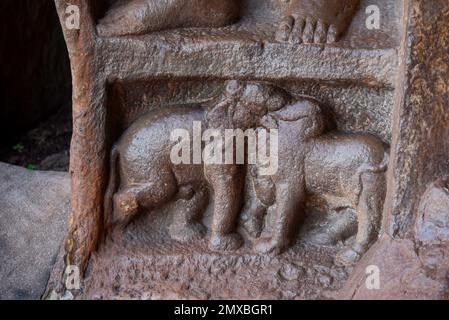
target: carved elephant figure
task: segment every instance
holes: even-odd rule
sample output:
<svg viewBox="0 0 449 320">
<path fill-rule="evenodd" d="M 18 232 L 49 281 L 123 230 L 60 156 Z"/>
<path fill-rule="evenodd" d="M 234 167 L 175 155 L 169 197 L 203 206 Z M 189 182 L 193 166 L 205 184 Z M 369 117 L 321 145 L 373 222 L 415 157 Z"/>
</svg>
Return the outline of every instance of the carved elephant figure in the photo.
<svg viewBox="0 0 449 320">
<path fill-rule="evenodd" d="M 175 142 L 171 140 L 171 133 L 175 130 L 186 130 L 193 137 L 193 122 L 202 122 L 202 129 L 211 128 L 222 130 L 236 128 L 245 130 L 258 127 L 261 120 L 274 107 L 279 110 L 290 98 L 285 92 L 273 86 L 265 84 L 229 81 L 222 95 L 204 105 L 194 105 L 174 107 L 152 111 L 135 122 L 121 137 L 112 150 L 110 161 L 110 176 L 105 198 L 105 226 L 127 225 L 139 212 L 152 210 L 174 200 L 184 201 L 183 210 L 177 214 L 169 230 L 172 237 L 184 241 L 203 236 L 206 232 L 200 221 L 202 213 L 207 207 L 209 193 L 214 195 L 213 204 L 214 215 L 210 245 L 213 250 L 236 250 L 244 242 L 235 230 L 238 215 L 242 207 L 245 165 L 227 164 L 175 164 L 171 161 L 170 154 Z"/>
<path fill-rule="evenodd" d="M 319 104 L 311 99 L 292 104 L 270 115 L 271 122 L 279 131 L 279 170 L 275 176 L 258 176 L 258 167 L 254 166 L 250 172 L 256 198 L 251 199 L 246 208 L 246 229 L 256 236 L 260 235 L 267 208 L 275 204 L 276 218 L 272 237 L 258 240 L 255 249 L 261 252 L 278 254 L 285 250 L 294 239 L 298 220 L 303 217 L 306 201 L 311 198 L 319 198 L 326 203 L 343 208 L 352 208 L 357 212 L 358 228 L 355 243 L 351 246 L 346 248 L 337 255 L 336 260 L 339 264 L 348 265 L 355 263 L 377 237 L 380 228 L 386 184 L 385 174 L 388 164 L 388 155 L 384 144 L 378 139 L 370 135 L 331 133 L 325 133 L 324 119 Z"/>
</svg>

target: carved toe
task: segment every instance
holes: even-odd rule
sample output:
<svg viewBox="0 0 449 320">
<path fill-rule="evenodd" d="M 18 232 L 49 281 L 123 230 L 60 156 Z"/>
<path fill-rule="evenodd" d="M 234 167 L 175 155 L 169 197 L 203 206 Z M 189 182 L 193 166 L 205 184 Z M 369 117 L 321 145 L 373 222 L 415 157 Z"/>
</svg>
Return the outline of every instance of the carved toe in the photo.
<svg viewBox="0 0 449 320">
<path fill-rule="evenodd" d="M 290 16 L 286 16 L 281 22 L 276 34 L 276 40 L 280 42 L 284 42 L 288 41 L 293 28 L 294 22 L 294 18 Z"/>
<path fill-rule="evenodd" d="M 309 44 L 314 42 L 314 36 L 316 25 L 316 21 L 311 18 L 307 18 L 304 29 L 303 36 L 303 42 Z"/>
<path fill-rule="evenodd" d="M 317 24 L 314 35 L 314 42 L 317 44 L 323 44 L 327 42 L 327 38 L 328 28 L 327 24 L 321 21 L 320 20 Z"/>
<path fill-rule="evenodd" d="M 327 43 L 331 44 L 337 42 L 338 38 L 338 31 L 335 25 L 331 25 L 328 30 L 327 35 Z"/>
<path fill-rule="evenodd" d="M 289 39 L 291 43 L 296 44 L 301 44 L 303 41 L 303 35 L 305 24 L 305 20 L 301 18 L 297 18 L 295 21 L 293 29 L 291 33 L 290 39 Z"/>
</svg>

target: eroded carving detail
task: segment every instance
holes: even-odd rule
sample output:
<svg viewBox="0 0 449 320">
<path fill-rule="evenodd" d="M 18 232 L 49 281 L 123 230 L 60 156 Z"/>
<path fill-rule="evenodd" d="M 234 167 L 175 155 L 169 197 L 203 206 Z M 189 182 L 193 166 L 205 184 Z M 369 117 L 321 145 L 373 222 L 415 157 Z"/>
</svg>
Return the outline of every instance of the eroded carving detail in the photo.
<svg viewBox="0 0 449 320">
<path fill-rule="evenodd" d="M 153 112 L 137 121 L 123 136 L 112 152 L 110 185 L 107 194 L 105 206 L 107 208 L 106 217 L 109 217 L 107 223 L 126 225 L 142 209 L 153 209 L 175 198 L 192 201 L 189 207 L 182 211 L 171 229 L 173 238 L 187 240 L 203 235 L 202 228 L 196 220 L 205 209 L 204 200 L 206 193 L 202 191 L 209 185 L 214 194 L 214 219 L 212 229 L 211 247 L 216 250 L 234 250 L 240 247 L 242 243 L 240 236 L 234 232 L 237 216 L 241 207 L 242 198 L 244 169 L 242 165 L 216 164 L 199 165 L 191 164 L 174 165 L 169 158 L 174 143 L 170 139 L 172 131 L 182 129 L 186 130 L 192 134 L 193 122 L 201 122 L 203 128 L 211 128 L 223 130 L 237 128 L 244 130 L 262 125 L 273 108 L 278 109 L 287 103 L 288 95 L 278 88 L 268 85 L 248 83 L 241 85 L 232 80 L 223 95 L 217 99 L 212 107 L 193 106 L 174 108 Z M 120 186 L 115 196 L 117 180 L 114 170 L 119 170 Z"/>
<path fill-rule="evenodd" d="M 289 245 L 294 237 L 295 223 L 303 210 L 307 198 L 319 199 L 331 210 L 351 208 L 356 211 L 359 225 L 355 244 L 341 252 L 336 260 L 345 265 L 355 263 L 377 237 L 380 227 L 381 215 L 385 190 L 385 174 L 388 164 L 388 155 L 382 142 L 374 137 L 366 135 L 348 135 L 337 133 L 325 133 L 320 106 L 312 103 L 297 103 L 282 109 L 274 116 L 282 121 L 276 121 L 282 141 L 279 148 L 279 172 L 273 177 L 258 177 L 256 167 L 252 170 L 255 189 L 259 201 L 249 207 L 254 211 L 245 213 L 249 218 L 246 223 L 252 233 L 259 234 L 266 207 L 276 205 L 276 224 L 272 238 L 261 240 L 257 246 L 258 251 L 280 253 Z"/>
<path fill-rule="evenodd" d="M 190 295 L 196 286 L 200 296 L 213 297 L 225 287 L 239 283 L 225 297 L 244 297 L 259 298 L 267 292 L 265 284 L 248 283 L 247 279 L 263 277 L 262 282 L 272 282 L 267 297 L 290 296 L 291 292 L 310 297 L 309 283 L 319 283 L 318 290 L 338 290 L 350 270 L 334 263 L 334 256 L 342 266 L 353 264 L 362 256 L 378 235 L 385 192 L 385 173 L 388 163 L 387 148 L 377 137 L 388 143 L 391 137 L 389 113 L 394 82 L 384 81 L 395 68 L 395 59 L 379 59 L 395 53 L 395 40 L 378 33 L 361 45 L 361 16 L 357 18 L 348 38 L 329 50 L 316 46 L 300 46 L 301 43 L 333 43 L 346 32 L 356 12 L 359 0 L 271 0 L 264 3 L 253 0 L 104 0 L 107 10 L 100 16 L 90 0 L 80 1 L 86 28 L 66 34 L 75 70 L 75 132 L 73 153 L 74 200 L 73 222 L 67 238 L 66 263 L 79 264 L 83 272 L 89 263 L 89 275 L 96 275 L 90 294 L 110 285 L 127 289 L 115 295 L 134 290 L 170 298 L 177 288 L 173 283 L 189 282 L 183 290 Z M 171 130 L 183 128 L 191 133 L 194 121 L 200 122 L 203 129 L 279 129 L 280 148 L 277 174 L 260 176 L 267 163 L 251 165 L 176 165 L 170 161 Z M 326 223 L 312 230 L 324 240 L 319 248 L 310 240 L 307 227 L 312 220 Z M 145 37 L 125 37 L 172 29 L 197 27 L 202 30 L 178 30 Z M 224 79 L 241 79 L 226 82 L 226 89 L 217 97 L 202 103 L 204 97 L 217 96 Z M 165 281 L 173 268 L 180 272 L 181 276 Z M 331 131 L 328 124 L 333 117 L 340 131 Z M 198 95 L 197 82 L 211 87 Z M 57 0 L 61 17 L 65 0 Z M 322 217 L 310 219 L 316 207 Z M 357 134 L 351 132 L 370 132 L 377 136 Z M 336 113 L 329 117 L 327 106 Z M 238 277 L 229 276 L 225 272 L 242 275 Z M 319 98 L 323 104 L 304 94 Z M 272 277 L 278 273 L 281 283 Z M 125 36 L 107 39 L 102 36 Z M 242 288 L 249 293 L 240 296 Z M 88 11 L 95 12 L 88 20 Z M 216 286 L 208 285 L 218 279 Z M 268 82 L 249 82 L 256 79 Z"/>
<path fill-rule="evenodd" d="M 240 12 L 240 0 L 135 0 L 125 1 L 122 0 L 115 3 L 108 11 L 103 19 L 99 22 L 98 29 L 99 34 L 103 36 L 136 35 L 142 34 L 150 32 L 185 27 L 221 27 L 238 20 Z"/>
<path fill-rule="evenodd" d="M 112 174 L 105 206 L 110 220 L 106 223 L 125 225 L 140 212 L 153 209 L 173 200 L 185 201 L 185 208 L 179 212 L 170 228 L 170 234 L 175 240 L 188 241 L 203 237 L 206 229 L 200 222 L 203 213 L 207 206 L 209 194 L 213 194 L 214 215 L 210 245 L 213 250 L 235 250 L 242 245 L 241 237 L 235 231 L 236 221 L 243 202 L 244 165 L 173 164 L 169 158 L 173 143 L 170 139 L 172 130 L 183 129 L 192 133 L 193 122 L 201 122 L 204 128 L 234 129 L 265 128 L 279 130 L 279 168 L 273 176 L 262 176 L 258 174 L 263 164 L 251 166 L 250 170 L 257 197 L 245 206 L 247 220 L 245 225 L 252 235 L 260 236 L 267 207 L 276 205 L 276 220 L 271 239 L 260 239 L 255 248 L 260 252 L 279 254 L 289 246 L 295 237 L 296 222 L 303 215 L 306 200 L 310 198 L 322 198 L 329 209 L 351 208 L 356 211 L 359 225 L 355 244 L 341 252 L 337 259 L 344 265 L 355 263 L 367 249 L 379 232 L 385 188 L 385 172 L 389 163 L 385 147 L 377 138 L 366 135 L 348 135 L 337 133 L 326 133 L 326 120 L 318 103 L 309 97 L 296 100 L 280 88 L 264 83 L 230 81 L 222 95 L 208 105 L 170 108 L 152 112 L 143 117 L 127 130 L 112 152 L 111 162 Z M 118 180 L 120 185 L 115 195 Z"/>
<path fill-rule="evenodd" d="M 148 0 L 119 0 L 108 9 L 104 17 L 100 20 L 97 28 L 100 35 L 105 36 L 139 35 L 151 32 L 178 28 L 199 27 L 205 28 L 222 27 L 234 23 L 239 19 L 241 11 L 241 0 L 166 0 L 162 1 Z M 302 43 L 334 43 L 346 31 L 356 12 L 360 0 L 279 0 L 280 4 L 288 5 L 276 34 L 276 39 L 281 42 Z"/>
<path fill-rule="evenodd" d="M 282 0 L 289 3 L 288 8 L 276 34 L 276 39 L 280 41 L 288 41 L 294 43 L 334 43 L 346 31 L 356 12 L 360 0 Z"/>
</svg>

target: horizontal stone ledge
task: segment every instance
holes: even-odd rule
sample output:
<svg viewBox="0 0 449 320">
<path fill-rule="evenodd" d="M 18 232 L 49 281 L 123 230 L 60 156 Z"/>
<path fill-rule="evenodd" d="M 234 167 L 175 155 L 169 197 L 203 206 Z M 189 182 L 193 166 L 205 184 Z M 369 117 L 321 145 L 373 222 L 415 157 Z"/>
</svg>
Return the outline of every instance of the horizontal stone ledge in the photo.
<svg viewBox="0 0 449 320">
<path fill-rule="evenodd" d="M 224 78 L 272 80 L 292 80 L 301 79 L 327 81 L 354 82 L 368 86 L 394 88 L 398 63 L 398 53 L 396 49 L 354 49 L 331 46 L 323 47 L 315 45 L 294 45 L 233 38 L 219 41 L 191 39 L 173 41 L 156 35 L 142 37 L 98 39 L 97 52 L 101 51 L 101 69 L 107 79 L 128 81 L 161 78 Z"/>
</svg>

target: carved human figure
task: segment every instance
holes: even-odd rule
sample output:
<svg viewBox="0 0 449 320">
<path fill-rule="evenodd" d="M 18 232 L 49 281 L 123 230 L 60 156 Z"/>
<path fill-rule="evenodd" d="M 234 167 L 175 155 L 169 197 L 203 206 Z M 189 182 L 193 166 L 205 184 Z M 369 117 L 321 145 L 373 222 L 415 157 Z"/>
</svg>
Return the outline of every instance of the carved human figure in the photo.
<svg viewBox="0 0 449 320">
<path fill-rule="evenodd" d="M 267 208 L 276 204 L 276 218 L 272 237 L 258 241 L 255 249 L 261 252 L 279 254 L 288 247 L 295 238 L 297 221 L 303 217 L 306 200 L 311 197 L 319 197 L 327 203 L 328 209 L 345 208 L 352 208 L 357 212 L 358 230 L 355 243 L 339 253 L 336 259 L 340 264 L 349 265 L 357 261 L 378 235 L 385 192 L 385 173 L 388 163 L 388 155 L 382 142 L 373 136 L 332 133 L 325 133 L 324 120 L 320 106 L 314 100 L 303 100 L 285 107 L 274 113 L 269 114 L 270 121 L 279 131 L 279 170 L 273 177 L 258 176 L 257 166 L 252 168 L 251 173 L 257 199 L 252 199 L 246 207 L 246 226 L 253 235 L 259 236 L 262 228 Z"/>
<path fill-rule="evenodd" d="M 98 33 L 102 36 L 138 35 L 150 32 L 177 28 L 194 27 L 221 27 L 231 24 L 239 19 L 241 0 L 118 0 L 112 7 L 108 9 L 105 16 L 98 23 Z M 288 2 L 288 8 L 285 13 L 275 38 L 280 41 L 288 41 L 294 43 L 332 43 L 337 41 L 338 37 L 346 31 L 356 11 L 359 0 L 278 0 L 283 3 Z"/>
</svg>

